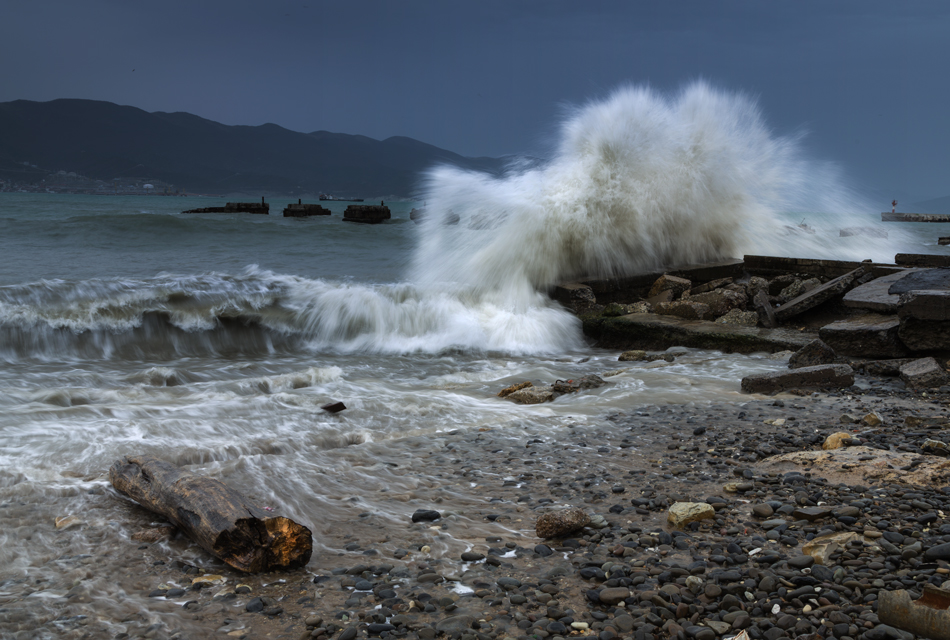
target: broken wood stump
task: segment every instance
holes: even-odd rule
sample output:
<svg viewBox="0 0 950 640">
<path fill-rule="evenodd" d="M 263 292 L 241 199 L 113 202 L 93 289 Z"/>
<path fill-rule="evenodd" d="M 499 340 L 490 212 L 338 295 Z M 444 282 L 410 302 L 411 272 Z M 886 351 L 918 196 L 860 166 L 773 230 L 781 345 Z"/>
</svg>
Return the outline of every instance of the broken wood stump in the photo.
<svg viewBox="0 0 950 640">
<path fill-rule="evenodd" d="M 272 515 L 248 502 L 247 498 L 220 481 L 183 470 L 169 463 L 150 456 L 127 456 L 115 462 L 110 469 L 109 479 L 115 489 L 147 509 L 165 517 L 204 549 L 238 570 L 246 572 L 258 572 L 303 567 L 308 563 L 312 552 L 312 534 L 308 528 L 285 517 Z"/>
</svg>

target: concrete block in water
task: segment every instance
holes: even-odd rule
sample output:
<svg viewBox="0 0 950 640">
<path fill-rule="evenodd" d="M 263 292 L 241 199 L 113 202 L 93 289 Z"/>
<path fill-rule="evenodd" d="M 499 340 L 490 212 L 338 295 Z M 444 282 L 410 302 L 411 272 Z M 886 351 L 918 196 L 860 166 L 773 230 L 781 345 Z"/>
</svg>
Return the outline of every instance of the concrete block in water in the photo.
<svg viewBox="0 0 950 640">
<path fill-rule="evenodd" d="M 389 208 L 383 205 L 349 205 L 344 212 L 343 221 L 376 224 L 380 223 L 391 218 L 391 214 Z"/>
<path fill-rule="evenodd" d="M 789 360 L 789 368 L 794 369 L 798 369 L 807 367 L 834 363 L 836 355 L 834 349 L 819 339 L 811 342 L 807 345 L 793 354 Z"/>
<path fill-rule="evenodd" d="M 802 368 L 789 371 L 781 371 L 769 373 L 752 375 L 742 379 L 741 384 L 742 391 L 746 393 L 774 393 L 790 389 L 811 388 L 842 388 L 849 387 L 854 384 L 854 374 L 852 368 L 846 365 L 832 365 L 828 364 Z"/>
</svg>

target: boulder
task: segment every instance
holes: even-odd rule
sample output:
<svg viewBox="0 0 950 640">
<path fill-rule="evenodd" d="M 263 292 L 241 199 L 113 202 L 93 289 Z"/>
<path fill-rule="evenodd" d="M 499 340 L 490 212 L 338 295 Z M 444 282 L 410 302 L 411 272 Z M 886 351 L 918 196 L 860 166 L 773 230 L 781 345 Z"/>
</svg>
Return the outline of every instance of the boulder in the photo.
<svg viewBox="0 0 950 640">
<path fill-rule="evenodd" d="M 589 310 L 596 304 L 596 299 L 593 290 L 589 285 L 578 283 L 566 283 L 556 286 L 553 294 L 553 298 L 576 314 L 580 314 Z"/>
<path fill-rule="evenodd" d="M 950 384 L 950 377 L 940 364 L 934 358 L 930 357 L 911 361 L 900 368 L 900 377 L 907 387 L 914 389 L 927 389 L 938 388 L 945 385 Z"/>
<path fill-rule="evenodd" d="M 687 279 L 679 277 L 664 274 L 657 279 L 652 286 L 648 295 L 651 298 L 660 294 L 665 291 L 671 292 L 672 298 L 678 297 L 683 293 L 690 290 L 691 286 L 691 281 Z"/>
<path fill-rule="evenodd" d="M 589 524 L 591 520 L 588 514 L 580 508 L 572 507 L 542 514 L 536 521 L 536 535 L 541 538 L 550 538 L 561 537 L 581 529 Z"/>
<path fill-rule="evenodd" d="M 746 306 L 747 300 L 745 296 L 736 292 L 720 289 L 715 291 L 692 295 L 688 298 L 689 302 L 693 302 L 705 304 L 709 307 L 711 315 L 715 317 L 719 317 L 724 315 L 734 309 L 744 310 Z"/>
<path fill-rule="evenodd" d="M 551 387 L 552 391 L 559 394 L 569 393 L 601 387 L 607 384 L 602 378 L 594 374 L 589 374 L 576 379 L 564 380 L 557 380 Z"/>
<path fill-rule="evenodd" d="M 652 313 L 653 309 L 652 304 L 646 301 L 640 301 L 628 306 L 629 313 Z"/>
<path fill-rule="evenodd" d="M 607 317 L 618 317 L 624 315 L 628 313 L 626 306 L 615 302 L 607 304 L 603 311 L 603 315 Z"/>
<path fill-rule="evenodd" d="M 639 361 L 646 360 L 647 355 L 645 351 L 641 350 L 630 350 L 622 353 L 621 354 L 618 359 L 620 361 Z"/>
<path fill-rule="evenodd" d="M 738 309 L 734 309 L 715 320 L 716 323 L 743 326 L 756 326 L 759 321 L 759 314 L 755 311 L 743 311 Z"/>
<path fill-rule="evenodd" d="M 900 321 L 897 317 L 874 314 L 838 320 L 819 329 L 819 338 L 839 354 L 869 358 L 897 358 L 907 355 L 908 351 L 899 337 Z"/>
<path fill-rule="evenodd" d="M 742 379 L 741 384 L 742 391 L 746 393 L 773 393 L 790 389 L 813 388 L 843 388 L 852 386 L 854 382 L 854 374 L 852 368 L 846 365 L 833 365 L 829 364 L 784 371 L 752 375 Z"/>
<path fill-rule="evenodd" d="M 682 300 L 671 302 L 661 302 L 654 305 L 655 313 L 659 315 L 669 315 L 691 320 L 701 320 L 710 315 L 710 309 L 708 305 L 690 300 Z"/>
<path fill-rule="evenodd" d="M 761 291 L 765 292 L 766 296 L 769 294 L 769 282 L 767 279 L 757 276 L 752 276 L 745 285 L 748 298 L 751 300 Z"/>
<path fill-rule="evenodd" d="M 814 476 L 824 478 L 833 484 L 868 485 L 893 482 L 941 488 L 950 482 L 950 460 L 937 456 L 895 451 L 888 451 L 862 446 L 849 446 L 832 450 L 812 451 L 798 451 L 769 457 L 754 464 L 759 472 L 784 474 L 790 471 L 803 469 Z"/>
<path fill-rule="evenodd" d="M 670 525 L 676 528 L 681 528 L 688 523 L 704 519 L 711 519 L 715 518 L 715 509 L 709 503 L 676 502 L 668 509 L 668 521 Z"/>
<path fill-rule="evenodd" d="M 834 450 L 842 447 L 853 438 L 851 434 L 846 432 L 838 432 L 828 435 L 822 445 L 822 450 Z"/>
<path fill-rule="evenodd" d="M 789 360 L 789 368 L 794 369 L 834 363 L 836 355 L 834 350 L 820 339 L 816 339 L 792 355 Z"/>
<path fill-rule="evenodd" d="M 507 399 L 512 400 L 521 404 L 538 404 L 553 401 L 556 396 L 553 390 L 549 387 L 534 387 L 532 386 L 515 391 L 506 396 Z"/>
<path fill-rule="evenodd" d="M 534 385 L 529 381 L 513 384 L 505 388 L 498 392 L 497 397 L 505 398 L 515 392 L 527 388 L 531 387 Z"/>
<path fill-rule="evenodd" d="M 855 285 L 856 281 L 868 272 L 869 267 L 863 266 L 804 293 L 782 304 L 775 312 L 776 320 L 783 322 L 815 307 L 833 298 L 842 296 Z"/>
</svg>

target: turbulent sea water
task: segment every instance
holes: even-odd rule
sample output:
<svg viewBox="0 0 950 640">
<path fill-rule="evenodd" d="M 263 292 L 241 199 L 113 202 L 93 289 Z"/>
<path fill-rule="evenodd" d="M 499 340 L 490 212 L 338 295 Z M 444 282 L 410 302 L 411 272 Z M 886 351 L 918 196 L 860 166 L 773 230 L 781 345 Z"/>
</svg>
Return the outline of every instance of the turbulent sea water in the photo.
<svg viewBox="0 0 950 640">
<path fill-rule="evenodd" d="M 282 218 L 279 210 L 291 199 L 271 198 L 272 215 L 181 215 L 182 210 L 219 204 L 210 198 L 0 195 L 0 601 L 27 603 L 51 638 L 54 601 L 85 580 L 103 597 L 149 616 L 145 595 L 128 592 L 109 576 L 125 570 L 121 553 L 92 572 L 77 572 L 69 560 L 131 545 L 129 506 L 110 491 L 107 468 L 123 454 L 152 454 L 224 480 L 277 511 L 313 528 L 316 556 L 335 549 L 320 535 L 338 515 L 360 508 L 403 523 L 408 505 L 387 499 L 385 490 L 399 488 L 369 443 L 385 443 L 392 458 L 412 461 L 413 450 L 398 439 L 456 429 L 500 428 L 523 435 L 600 422 L 610 413 L 646 404 L 738 400 L 741 376 L 785 366 L 758 354 L 743 356 L 684 350 L 675 362 L 633 366 L 601 389 L 538 406 L 516 406 L 494 396 L 501 387 L 524 380 L 543 382 L 618 369 L 617 354 L 588 347 L 576 319 L 547 298 L 545 290 L 558 281 L 585 274 L 608 275 L 755 253 L 890 261 L 896 251 L 935 252 L 939 225 L 886 225 L 890 239 L 839 238 L 842 226 L 879 226 L 879 210 L 841 188 L 828 169 L 805 161 L 795 140 L 772 136 L 751 101 L 697 84 L 672 97 L 633 88 L 580 108 L 566 119 L 555 158 L 541 166 L 517 167 L 501 179 L 437 167 L 427 176 L 419 202 L 388 202 L 394 218 L 380 225 L 343 224 L 343 203 L 330 203 L 333 217 Z M 408 219 L 410 208 L 425 206 L 428 218 L 419 226 Z M 72 515 L 83 525 L 57 530 L 54 518 Z M 319 406 L 339 399 L 349 408 L 330 415 Z M 804 218 L 814 235 L 793 228 Z"/>
</svg>

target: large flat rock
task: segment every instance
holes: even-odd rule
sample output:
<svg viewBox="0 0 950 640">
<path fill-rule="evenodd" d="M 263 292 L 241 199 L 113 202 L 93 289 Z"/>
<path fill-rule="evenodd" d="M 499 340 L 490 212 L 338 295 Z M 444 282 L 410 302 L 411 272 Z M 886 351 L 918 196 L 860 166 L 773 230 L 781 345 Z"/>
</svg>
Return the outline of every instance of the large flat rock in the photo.
<svg viewBox="0 0 950 640">
<path fill-rule="evenodd" d="M 819 329 L 819 338 L 839 354 L 868 358 L 899 358 L 907 355 L 908 351 L 898 337 L 900 321 L 896 315 L 867 314 L 863 316 L 854 317 L 836 321 Z"/>
<path fill-rule="evenodd" d="M 898 314 L 900 318 L 910 318 L 921 320 L 946 321 L 950 320 L 950 290 L 912 290 L 900 296 L 900 308 Z"/>
<path fill-rule="evenodd" d="M 783 371 L 752 375 L 742 379 L 741 384 L 742 391 L 746 393 L 774 393 L 790 389 L 837 388 L 851 387 L 854 383 L 854 374 L 852 368 L 846 365 L 840 365 L 828 364 Z"/>
<path fill-rule="evenodd" d="M 950 269 L 940 268 L 932 269 L 916 269 L 910 270 L 906 277 L 897 279 L 889 286 L 888 293 L 898 295 L 917 290 L 950 290 Z"/>
<path fill-rule="evenodd" d="M 854 288 L 843 296 L 843 304 L 851 308 L 884 313 L 895 313 L 899 307 L 899 292 L 893 293 L 890 290 L 892 286 L 917 270 L 910 269 L 884 276 Z"/>
<path fill-rule="evenodd" d="M 586 335 L 596 339 L 598 346 L 609 348 L 658 350 L 676 346 L 711 349 L 732 353 L 773 352 L 787 350 L 796 351 L 816 338 L 815 333 L 783 329 L 771 329 L 718 323 L 700 320 L 688 320 L 671 316 L 661 316 L 653 314 L 630 314 L 617 317 L 591 316 L 583 317 L 583 328 Z"/>
<path fill-rule="evenodd" d="M 862 266 L 811 290 L 785 303 L 774 311 L 777 321 L 783 322 L 815 307 L 837 296 L 841 296 L 854 286 L 856 280 L 868 272 L 870 267 Z"/>
<path fill-rule="evenodd" d="M 803 469 L 832 483 L 843 483 L 851 485 L 896 482 L 926 486 L 943 487 L 950 481 L 950 460 L 936 456 L 892 451 L 884 451 L 863 446 L 856 446 L 824 451 L 802 451 L 773 456 L 756 463 L 756 468 L 765 472 L 771 471 L 782 473 Z"/>
</svg>

